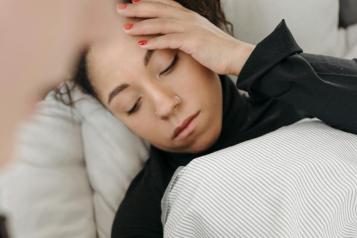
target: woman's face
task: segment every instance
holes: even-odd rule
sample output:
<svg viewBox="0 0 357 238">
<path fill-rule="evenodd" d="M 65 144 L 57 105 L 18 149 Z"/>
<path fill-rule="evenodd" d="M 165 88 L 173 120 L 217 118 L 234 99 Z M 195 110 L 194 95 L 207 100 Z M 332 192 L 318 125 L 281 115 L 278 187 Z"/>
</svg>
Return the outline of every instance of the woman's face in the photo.
<svg viewBox="0 0 357 238">
<path fill-rule="evenodd" d="M 221 131 L 222 115 L 222 95 L 220 81 L 218 75 L 204 67 L 183 51 L 167 49 L 150 52 L 139 47 L 136 42 L 139 38 L 120 35 L 114 40 L 102 45 L 93 46 L 88 55 L 89 76 L 101 102 L 133 132 L 155 146 L 165 151 L 187 153 L 194 153 L 202 151 L 210 147 L 217 139 Z M 188 126 L 185 122 L 191 121 Z M 181 126 L 185 129 L 177 129 Z"/>
</svg>

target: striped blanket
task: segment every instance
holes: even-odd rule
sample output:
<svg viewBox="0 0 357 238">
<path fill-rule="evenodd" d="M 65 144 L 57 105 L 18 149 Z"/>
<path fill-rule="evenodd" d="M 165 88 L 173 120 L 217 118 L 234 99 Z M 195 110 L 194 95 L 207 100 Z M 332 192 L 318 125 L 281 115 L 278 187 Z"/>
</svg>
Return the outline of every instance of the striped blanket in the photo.
<svg viewBox="0 0 357 238">
<path fill-rule="evenodd" d="M 210 237 L 214 238 L 233 237 L 357 237 L 357 136 L 349 133 L 334 129 L 315 119 L 306 119 L 263 136 L 194 160 L 188 165 L 179 169 L 175 174 L 170 183 L 162 200 L 162 219 L 165 237 Z"/>
</svg>

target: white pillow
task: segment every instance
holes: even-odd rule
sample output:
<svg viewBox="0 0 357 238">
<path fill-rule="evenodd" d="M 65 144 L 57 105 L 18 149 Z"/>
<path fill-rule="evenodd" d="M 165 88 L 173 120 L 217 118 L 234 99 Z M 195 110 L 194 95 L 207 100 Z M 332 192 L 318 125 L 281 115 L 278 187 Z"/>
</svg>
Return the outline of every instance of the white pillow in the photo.
<svg viewBox="0 0 357 238">
<path fill-rule="evenodd" d="M 103 238 L 110 237 L 111 227 L 118 206 L 122 200 L 129 185 L 133 178 L 139 171 L 148 157 L 149 144 L 140 139 L 131 132 L 119 121 L 106 110 L 93 98 L 75 90 L 73 96 L 75 107 L 71 108 L 55 100 L 53 92 L 39 106 L 39 110 L 34 118 L 25 124 L 21 130 L 21 138 L 18 144 L 18 158 L 12 166 L 4 171 L 1 177 L 1 205 L 9 217 L 15 238 L 32 238 L 61 237 L 85 238 L 98 237 Z"/>
<path fill-rule="evenodd" d="M 73 96 L 75 107 L 71 108 L 55 100 L 54 94 L 50 93 L 44 101 L 40 103 L 38 111 L 32 120 L 25 123 L 21 129 L 20 138 L 17 148 L 18 154 L 16 162 L 1 175 L 1 194 L 0 205 L 10 219 L 10 224 L 15 238 L 61 238 L 66 237 L 80 238 L 109 237 L 115 213 L 132 179 L 139 171 L 148 157 L 149 145 L 129 131 L 126 127 L 106 110 L 93 98 L 75 90 Z"/>
<path fill-rule="evenodd" d="M 305 119 L 291 125 L 283 127 L 271 133 L 196 159 L 190 163 L 173 177 L 167 189 L 162 203 L 165 237 L 196 237 L 326 237 L 357 237 L 357 136 L 331 127 L 316 119 Z"/>
<path fill-rule="evenodd" d="M 303 1 L 290 0 L 224 0 L 223 3 L 227 16 L 234 24 L 235 28 L 235 34 L 237 38 L 253 43 L 257 43 L 270 33 L 277 24 L 283 19 L 285 19 L 299 45 L 307 52 L 342 57 L 347 55 L 350 49 L 346 42 L 346 30 L 338 28 L 339 0 L 301 0 Z"/>
<path fill-rule="evenodd" d="M 55 101 L 51 96 L 44 101 L 40 103 L 38 113 L 30 121 L 23 125 L 20 131 L 19 142 L 17 148 L 17 160 L 1 173 L 1 206 L 9 220 L 10 229 L 12 238 L 92 238 L 96 238 L 96 229 L 93 209 L 92 192 L 84 165 L 80 122 L 78 116 L 68 108 Z"/>
<path fill-rule="evenodd" d="M 94 191 L 94 201 L 95 215 L 99 237 L 104 238 L 110 237 L 112 223 L 114 219 L 115 213 L 125 194 L 127 189 L 134 177 L 140 170 L 148 157 L 149 144 L 139 138 L 130 131 L 117 119 L 103 107 L 93 98 L 82 94 L 77 91 L 75 99 L 82 98 L 76 104 L 76 110 L 81 115 L 84 152 L 85 159 L 90 182 Z"/>
</svg>

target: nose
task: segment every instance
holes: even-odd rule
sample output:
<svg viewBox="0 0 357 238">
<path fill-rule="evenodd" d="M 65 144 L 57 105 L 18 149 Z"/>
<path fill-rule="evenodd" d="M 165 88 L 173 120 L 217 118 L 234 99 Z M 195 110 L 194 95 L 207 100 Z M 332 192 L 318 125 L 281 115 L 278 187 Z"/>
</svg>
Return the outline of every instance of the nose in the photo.
<svg viewBox="0 0 357 238">
<path fill-rule="evenodd" d="M 148 91 L 150 91 L 150 95 L 152 99 L 154 107 L 154 112 L 156 116 L 160 118 L 165 119 L 169 118 L 174 112 L 176 107 L 181 103 L 181 100 L 173 91 L 166 88 L 161 85 L 155 85 Z"/>
</svg>

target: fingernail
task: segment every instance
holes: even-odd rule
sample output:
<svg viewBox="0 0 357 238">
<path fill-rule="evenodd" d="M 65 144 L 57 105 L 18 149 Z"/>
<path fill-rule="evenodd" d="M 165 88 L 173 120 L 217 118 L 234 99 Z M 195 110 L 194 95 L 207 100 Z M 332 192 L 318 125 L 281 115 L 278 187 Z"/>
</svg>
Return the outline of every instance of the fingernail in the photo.
<svg viewBox="0 0 357 238">
<path fill-rule="evenodd" d="M 134 24 L 132 23 L 127 23 L 123 25 L 123 28 L 127 30 L 129 30 L 133 28 Z"/>
<path fill-rule="evenodd" d="M 127 8 L 128 4 L 126 3 L 118 3 L 117 5 L 117 9 L 121 9 L 120 10 Z"/>
<path fill-rule="evenodd" d="M 142 0 L 132 0 L 132 3 L 138 3 Z"/>
<path fill-rule="evenodd" d="M 138 44 L 141 46 L 147 45 L 148 41 L 146 40 L 141 40 L 137 42 L 139 43 Z"/>
</svg>

